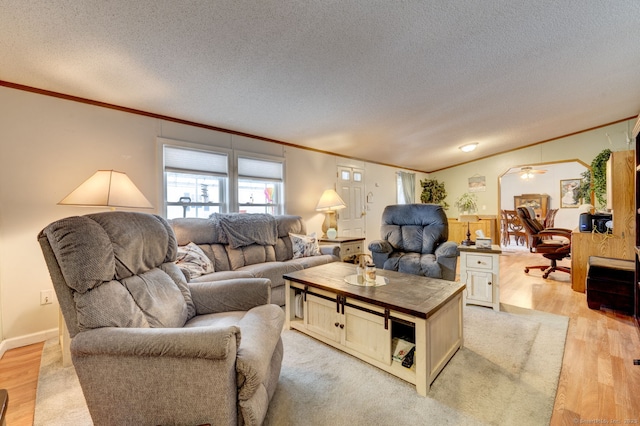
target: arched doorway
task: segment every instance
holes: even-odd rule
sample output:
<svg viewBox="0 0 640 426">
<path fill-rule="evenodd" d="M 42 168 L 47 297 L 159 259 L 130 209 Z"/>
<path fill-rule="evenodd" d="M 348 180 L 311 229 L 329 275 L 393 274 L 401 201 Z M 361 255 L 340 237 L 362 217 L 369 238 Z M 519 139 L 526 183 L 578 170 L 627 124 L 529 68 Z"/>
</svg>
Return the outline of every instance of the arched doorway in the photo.
<svg viewBox="0 0 640 426">
<path fill-rule="evenodd" d="M 546 163 L 517 165 L 506 170 L 498 179 L 498 195 L 499 209 L 514 210 L 514 197 L 520 196 L 524 194 L 545 194 L 549 196 L 547 209 L 559 209 L 555 219 L 555 227 L 573 229 L 578 226 L 579 216 L 579 205 L 586 201 L 582 200 L 574 204 L 570 203 L 562 203 L 562 197 L 567 195 L 561 186 L 576 180 L 581 180 L 584 172 L 590 170 L 589 166 L 580 160 L 575 159 Z M 523 179 L 522 175 L 527 171 L 531 172 L 527 179 Z"/>
</svg>

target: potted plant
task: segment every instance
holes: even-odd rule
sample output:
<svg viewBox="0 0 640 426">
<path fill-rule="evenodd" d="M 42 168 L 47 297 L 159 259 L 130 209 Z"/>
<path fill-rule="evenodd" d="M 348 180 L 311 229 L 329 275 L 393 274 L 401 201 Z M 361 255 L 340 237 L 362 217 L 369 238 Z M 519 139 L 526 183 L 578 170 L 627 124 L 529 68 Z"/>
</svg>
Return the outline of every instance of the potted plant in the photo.
<svg viewBox="0 0 640 426">
<path fill-rule="evenodd" d="M 437 204 L 441 205 L 445 210 L 449 208 L 448 202 L 444 201 L 447 195 L 444 185 L 444 183 L 440 183 L 435 179 L 426 179 L 419 181 L 422 188 L 422 192 L 420 198 L 422 203 L 426 203 Z"/>
<path fill-rule="evenodd" d="M 458 208 L 459 212 L 463 214 L 468 213 L 473 213 L 477 211 L 477 198 L 476 194 L 471 193 L 466 193 L 462 194 L 459 198 L 457 198 L 454 205 Z"/>
</svg>

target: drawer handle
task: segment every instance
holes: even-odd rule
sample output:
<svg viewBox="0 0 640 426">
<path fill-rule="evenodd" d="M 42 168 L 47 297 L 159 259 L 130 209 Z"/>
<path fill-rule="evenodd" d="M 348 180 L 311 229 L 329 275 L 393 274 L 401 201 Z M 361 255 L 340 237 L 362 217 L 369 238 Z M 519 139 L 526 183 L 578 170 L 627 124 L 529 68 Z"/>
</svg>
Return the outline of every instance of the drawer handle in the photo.
<svg viewBox="0 0 640 426">
<path fill-rule="evenodd" d="M 340 324 L 337 322 L 335 322 L 334 325 L 336 327 L 338 327 Z"/>
<path fill-rule="evenodd" d="M 488 282 L 488 285 L 492 285 L 492 282 Z"/>
<path fill-rule="evenodd" d="M 344 324 L 340 324 L 339 327 L 342 329 L 344 329 L 345 325 L 344 327 Z"/>
</svg>

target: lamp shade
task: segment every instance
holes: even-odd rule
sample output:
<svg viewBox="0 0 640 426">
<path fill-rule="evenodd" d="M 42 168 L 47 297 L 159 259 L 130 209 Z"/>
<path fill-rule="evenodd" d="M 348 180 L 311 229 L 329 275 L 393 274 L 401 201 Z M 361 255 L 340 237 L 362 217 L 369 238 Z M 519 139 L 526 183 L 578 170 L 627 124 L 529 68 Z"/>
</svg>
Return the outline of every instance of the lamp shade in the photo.
<svg viewBox="0 0 640 426">
<path fill-rule="evenodd" d="M 480 219 L 478 215 L 469 214 L 471 215 L 461 215 L 458 217 L 458 221 L 461 222 L 476 222 L 480 220 Z"/>
<path fill-rule="evenodd" d="M 341 209 L 346 207 L 345 203 L 335 190 L 329 189 L 324 191 L 316 207 L 316 211 L 323 211 Z"/>
<path fill-rule="evenodd" d="M 154 208 L 151 204 L 125 173 L 112 170 L 99 170 L 57 204 L 62 205 L 71 205 L 105 207 L 144 208 Z"/>
</svg>

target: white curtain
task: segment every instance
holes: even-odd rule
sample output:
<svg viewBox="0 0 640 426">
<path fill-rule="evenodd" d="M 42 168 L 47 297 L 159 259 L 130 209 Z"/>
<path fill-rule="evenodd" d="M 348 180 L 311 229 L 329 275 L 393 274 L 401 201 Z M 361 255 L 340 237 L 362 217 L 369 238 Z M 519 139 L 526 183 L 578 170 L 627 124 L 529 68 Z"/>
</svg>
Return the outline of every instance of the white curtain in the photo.
<svg viewBox="0 0 640 426">
<path fill-rule="evenodd" d="M 405 201 L 408 204 L 415 203 L 415 173 L 399 172 L 402 184 L 402 189 Z"/>
</svg>

